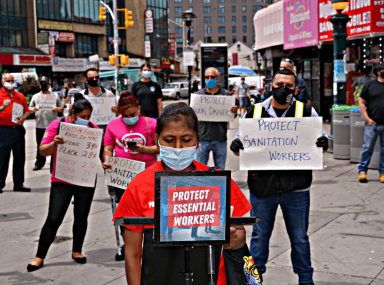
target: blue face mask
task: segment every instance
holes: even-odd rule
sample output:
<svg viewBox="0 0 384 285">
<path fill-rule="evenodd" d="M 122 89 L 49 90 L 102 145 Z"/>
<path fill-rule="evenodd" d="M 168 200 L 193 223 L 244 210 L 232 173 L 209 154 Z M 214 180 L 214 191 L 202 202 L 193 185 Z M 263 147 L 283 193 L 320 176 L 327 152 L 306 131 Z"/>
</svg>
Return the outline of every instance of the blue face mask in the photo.
<svg viewBox="0 0 384 285">
<path fill-rule="evenodd" d="M 176 171 L 180 171 L 185 169 L 192 164 L 193 160 L 197 159 L 196 158 L 196 147 L 197 146 L 178 149 L 170 147 L 166 147 L 159 144 L 160 148 L 160 159 L 170 168 Z"/>
<path fill-rule="evenodd" d="M 207 79 L 206 78 L 205 83 L 207 87 L 207 88 L 212 89 L 216 87 L 217 83 L 217 79 Z"/>
<path fill-rule="evenodd" d="M 257 90 L 250 90 L 250 94 L 255 95 L 257 95 Z"/>
<path fill-rule="evenodd" d="M 84 126 L 87 126 L 89 122 L 89 120 L 85 120 L 77 117 L 76 122 L 76 124 Z"/>
<path fill-rule="evenodd" d="M 127 118 L 123 118 L 123 122 L 128 125 L 131 126 L 135 125 L 138 122 L 139 118 L 138 116 L 134 116 L 136 117 Z"/>
<path fill-rule="evenodd" d="M 149 79 L 151 77 L 152 73 L 151 71 L 143 71 L 142 74 L 145 79 Z"/>
</svg>

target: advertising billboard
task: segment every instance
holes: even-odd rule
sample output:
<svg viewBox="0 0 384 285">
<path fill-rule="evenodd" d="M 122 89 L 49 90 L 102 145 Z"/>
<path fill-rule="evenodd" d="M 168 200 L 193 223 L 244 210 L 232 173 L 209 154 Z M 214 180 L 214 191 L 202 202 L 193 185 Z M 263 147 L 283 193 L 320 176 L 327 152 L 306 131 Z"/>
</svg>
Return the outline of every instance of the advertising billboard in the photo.
<svg viewBox="0 0 384 285">
<path fill-rule="evenodd" d="M 200 54 L 201 58 L 200 60 L 201 64 L 201 87 L 204 88 L 205 86 L 205 80 L 203 80 L 205 77 L 205 72 L 209 67 L 213 67 L 219 70 L 220 76 L 219 85 L 223 88 L 228 89 L 228 44 L 201 44 L 201 50 Z"/>
</svg>

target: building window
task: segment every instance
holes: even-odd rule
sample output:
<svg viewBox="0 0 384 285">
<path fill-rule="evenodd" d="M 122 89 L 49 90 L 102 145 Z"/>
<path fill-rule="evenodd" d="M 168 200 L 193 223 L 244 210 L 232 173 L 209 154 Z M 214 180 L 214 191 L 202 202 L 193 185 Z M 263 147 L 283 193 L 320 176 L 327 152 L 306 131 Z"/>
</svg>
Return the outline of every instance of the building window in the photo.
<svg viewBox="0 0 384 285">
<path fill-rule="evenodd" d="M 236 11 L 236 6 L 232 6 L 232 13 L 235 13 Z"/>
<path fill-rule="evenodd" d="M 243 36 L 243 42 L 246 43 L 247 41 L 247 36 Z"/>
<path fill-rule="evenodd" d="M 226 41 L 226 40 L 225 36 L 220 36 L 222 37 L 218 37 L 219 44 L 220 43 L 225 43 Z"/>
<path fill-rule="evenodd" d="M 211 0 L 203 0 L 203 3 L 211 3 Z"/>
<path fill-rule="evenodd" d="M 9 47 L 28 47 L 28 33 L 26 9 L 26 0 L 16 0 L 6 1 L 4 0 L 0 2 L 0 46 Z"/>
<path fill-rule="evenodd" d="M 194 32 L 194 28 L 192 26 L 191 28 L 191 34 L 195 33 Z"/>
<path fill-rule="evenodd" d="M 54 20 L 65 21 L 72 21 L 71 0 L 53 0 L 49 1 L 43 0 L 36 0 L 36 6 L 37 18 Z M 82 9 L 84 21 L 94 23 L 98 21 L 98 1 L 94 0 L 87 1 L 86 9 Z M 8 9 L 9 9 L 12 2 L 14 3 L 16 11 L 18 9 L 20 9 L 19 0 L 15 0 L 17 1 L 8 1 Z M 74 0 L 74 7 L 80 4 L 77 2 L 85 2 L 83 1 Z M 95 10 L 95 4 L 97 7 L 97 17 L 94 16 Z M 1 2 L 7 2 L 6 0 Z M 20 7 L 25 9 L 25 7 Z M 86 15 L 88 17 L 85 19 Z"/>
<path fill-rule="evenodd" d="M 181 37 L 176 37 L 176 44 L 182 44 L 183 42 L 183 38 Z"/>
<path fill-rule="evenodd" d="M 212 37 L 207 37 L 207 41 L 208 43 L 212 43 Z"/>
<path fill-rule="evenodd" d="M 182 12 L 182 7 L 175 7 L 175 14 L 181 14 Z"/>
<path fill-rule="evenodd" d="M 232 32 L 235 33 L 236 33 L 236 26 L 232 26 Z"/>
<path fill-rule="evenodd" d="M 235 3 L 236 1 L 237 0 L 232 0 L 232 3 Z"/>
<path fill-rule="evenodd" d="M 176 50 L 176 54 L 181 54 L 183 52 L 183 48 L 181 47 L 177 47 Z"/>
<path fill-rule="evenodd" d="M 204 6 L 203 8 L 203 12 L 206 13 L 211 13 L 211 7 L 209 6 Z"/>
<path fill-rule="evenodd" d="M 236 16 L 232 16 L 232 23 L 236 23 Z"/>
<path fill-rule="evenodd" d="M 176 17 L 175 20 L 176 23 L 181 24 L 183 23 L 183 21 L 181 17 Z"/>
<path fill-rule="evenodd" d="M 75 36 L 75 57 L 88 57 L 91 55 L 97 54 L 98 52 L 98 36 L 77 34 Z"/>
<path fill-rule="evenodd" d="M 255 13 L 263 8 L 261 7 L 263 6 L 253 6 L 253 12 Z"/>
<path fill-rule="evenodd" d="M 248 22 L 246 20 L 246 16 L 243 16 L 242 18 L 242 22 L 244 23 Z"/>
<path fill-rule="evenodd" d="M 182 0 L 175 0 L 175 3 L 182 3 Z"/>
<path fill-rule="evenodd" d="M 242 6 L 242 12 L 246 12 L 246 6 Z"/>
<path fill-rule="evenodd" d="M 190 44 L 194 43 L 194 37 L 191 37 Z"/>
<path fill-rule="evenodd" d="M 218 29 L 218 33 L 225 33 L 225 26 L 219 26 Z"/>
<path fill-rule="evenodd" d="M 204 17 L 204 23 L 211 23 L 211 17 L 210 16 L 208 17 Z"/>
<path fill-rule="evenodd" d="M 236 36 L 232 36 L 232 43 L 236 43 Z"/>
<path fill-rule="evenodd" d="M 219 16 L 218 19 L 218 23 L 225 23 L 225 16 Z"/>
<path fill-rule="evenodd" d="M 183 32 L 183 28 L 181 27 L 176 27 L 175 30 L 175 34 L 182 34 Z"/>
<path fill-rule="evenodd" d="M 100 5 L 99 1 L 93 0 L 73 0 L 73 8 L 74 13 L 73 17 L 73 21 L 77 22 L 86 23 L 92 23 L 103 24 L 105 23 L 100 23 L 99 18 L 99 5 Z M 70 2 L 72 2 L 71 0 L 61 0 L 61 5 L 63 1 L 66 1 L 68 6 L 68 10 L 70 11 L 71 9 Z M 47 0 L 43 0 L 41 1 L 45 3 L 48 2 L 52 2 L 59 3 L 60 1 L 55 0 L 45 1 Z M 107 8 L 106 12 L 107 18 L 107 22 L 109 17 L 108 16 L 109 12 Z M 61 12 L 62 8 L 61 7 L 56 10 Z M 120 3 L 118 3 L 118 7 L 120 8 L 121 7 Z"/>
<path fill-rule="evenodd" d="M 189 11 L 192 11 L 193 13 L 193 7 L 189 7 Z"/>
<path fill-rule="evenodd" d="M 225 13 L 225 6 L 221 7 L 218 7 L 218 13 Z"/>
<path fill-rule="evenodd" d="M 242 0 L 243 3 L 246 3 L 246 0 Z"/>
<path fill-rule="evenodd" d="M 206 28 L 206 32 L 207 34 L 211 34 L 211 27 L 210 26 Z"/>
<path fill-rule="evenodd" d="M 153 9 L 153 38 L 151 35 L 151 54 L 153 58 L 169 58 L 169 39 L 167 19 L 168 19 L 167 6 L 167 0 L 160 0 L 152 1 L 147 0 L 147 9 Z M 176 22 L 182 24 L 182 18 L 180 17 L 175 19 Z M 117 0 L 123 2 L 124 6 L 127 1 L 123 0 Z M 121 34 L 127 34 L 125 33 L 118 33 Z M 180 4 L 182 1 L 180 0 Z M 127 8 L 129 9 L 129 5 Z"/>
<path fill-rule="evenodd" d="M 247 26 L 243 26 L 243 32 L 246 33 L 247 31 Z"/>
<path fill-rule="evenodd" d="M 189 4 L 192 4 L 193 2 L 193 0 L 189 0 Z"/>
<path fill-rule="evenodd" d="M 219 4 L 220 3 L 225 3 L 225 0 L 217 0 Z"/>
<path fill-rule="evenodd" d="M 258 3 L 262 2 L 262 0 L 253 0 L 254 3 Z"/>
</svg>

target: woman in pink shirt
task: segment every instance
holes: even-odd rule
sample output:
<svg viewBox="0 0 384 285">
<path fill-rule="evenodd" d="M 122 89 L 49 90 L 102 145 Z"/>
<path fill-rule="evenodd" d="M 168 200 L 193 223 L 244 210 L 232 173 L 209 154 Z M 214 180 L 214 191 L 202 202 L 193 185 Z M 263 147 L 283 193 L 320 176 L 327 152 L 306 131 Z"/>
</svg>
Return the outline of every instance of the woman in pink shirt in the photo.
<svg viewBox="0 0 384 285">
<path fill-rule="evenodd" d="M 128 91 L 122 93 L 117 106 L 119 117 L 109 122 L 104 139 L 104 158 L 103 169 L 110 169 L 111 167 L 106 160 L 106 156 L 123 158 L 145 162 L 145 169 L 157 162 L 157 155 L 159 151 L 156 145 L 155 135 L 157 123 L 155 119 L 144 116 L 136 98 Z M 114 187 L 108 186 L 109 193 L 114 196 L 118 204 L 125 190 Z M 115 258 L 117 261 L 124 260 L 124 245 L 120 255 L 116 254 Z"/>
<path fill-rule="evenodd" d="M 75 94 L 75 101 L 69 116 L 52 121 L 46 130 L 39 149 L 42 156 L 49 156 L 53 154 L 53 169 L 52 174 L 48 216 L 40 235 L 38 249 L 36 257 L 27 267 L 28 272 L 36 271 L 41 268 L 49 248 L 55 238 L 57 231 L 63 220 L 72 198 L 74 195 L 74 213 L 72 257 L 76 262 L 82 264 L 86 263 L 86 258 L 81 253 L 84 240 L 87 228 L 87 220 L 95 190 L 96 180 L 94 187 L 85 187 L 73 184 L 60 180 L 55 177 L 55 173 L 57 152 L 57 146 L 65 143 L 64 139 L 57 133 L 61 122 L 86 126 L 89 128 L 99 128 L 89 120 L 93 109 L 89 101 L 85 99 L 81 94 Z"/>
</svg>

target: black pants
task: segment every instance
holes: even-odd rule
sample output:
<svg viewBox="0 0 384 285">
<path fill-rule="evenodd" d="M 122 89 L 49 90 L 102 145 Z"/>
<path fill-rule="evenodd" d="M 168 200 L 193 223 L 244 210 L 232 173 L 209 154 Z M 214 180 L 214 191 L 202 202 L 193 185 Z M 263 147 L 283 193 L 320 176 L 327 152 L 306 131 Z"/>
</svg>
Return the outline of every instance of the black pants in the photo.
<svg viewBox="0 0 384 285">
<path fill-rule="evenodd" d="M 12 150 L 13 156 L 13 165 L 12 169 L 13 173 L 13 180 L 14 186 L 23 186 L 24 180 L 25 154 L 25 128 L 22 126 L 14 127 L 4 126 L 0 126 L 0 189 L 5 187 L 6 178 L 8 173 L 10 156 Z"/>
<path fill-rule="evenodd" d="M 73 185 L 53 182 L 51 186 L 48 217 L 42 229 L 39 241 L 38 250 L 36 256 L 40 258 L 45 259 L 47 252 L 55 237 L 58 229 L 63 220 L 72 198 L 74 195 L 74 212 L 73 235 L 73 243 L 72 252 L 81 252 L 87 228 L 87 220 L 95 190 L 95 187 L 82 187 L 77 185 Z"/>
<path fill-rule="evenodd" d="M 35 166 L 39 168 L 43 168 L 46 162 L 46 157 L 41 155 L 39 151 L 39 147 L 44 135 L 46 129 L 36 128 L 36 136 L 37 150 Z"/>
</svg>

